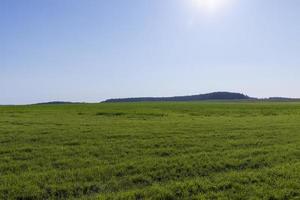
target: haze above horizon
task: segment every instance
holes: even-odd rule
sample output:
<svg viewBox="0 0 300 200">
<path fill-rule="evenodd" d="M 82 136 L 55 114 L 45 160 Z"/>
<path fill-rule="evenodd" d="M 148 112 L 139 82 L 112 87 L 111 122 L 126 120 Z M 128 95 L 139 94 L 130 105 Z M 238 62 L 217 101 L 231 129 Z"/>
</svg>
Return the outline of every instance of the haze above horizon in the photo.
<svg viewBox="0 0 300 200">
<path fill-rule="evenodd" d="M 300 63 L 300 1 L 290 0 L 170 0 L 132 0 L 92 1 L 50 0 L 1 0 L 0 5 L 0 104 L 22 104 L 55 101 L 96 102 L 111 98 L 150 96 L 177 96 L 193 94 L 202 94 L 217 91 L 239 92 L 256 97 L 282 96 L 287 97 L 300 97 L 299 85 Z"/>
</svg>

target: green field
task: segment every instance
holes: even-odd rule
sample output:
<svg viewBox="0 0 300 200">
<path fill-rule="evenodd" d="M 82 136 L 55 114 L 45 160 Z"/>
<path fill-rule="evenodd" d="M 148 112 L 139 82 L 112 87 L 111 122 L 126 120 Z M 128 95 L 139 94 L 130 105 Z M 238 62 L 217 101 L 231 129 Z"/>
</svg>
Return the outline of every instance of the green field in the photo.
<svg viewBox="0 0 300 200">
<path fill-rule="evenodd" d="M 70 104 L 66 105 L 2 106 L 0 110 L 0 199 L 21 199 L 26 200 L 39 199 L 233 199 L 300 199 L 300 103 L 252 102 L 213 102 L 167 103 Z"/>
</svg>

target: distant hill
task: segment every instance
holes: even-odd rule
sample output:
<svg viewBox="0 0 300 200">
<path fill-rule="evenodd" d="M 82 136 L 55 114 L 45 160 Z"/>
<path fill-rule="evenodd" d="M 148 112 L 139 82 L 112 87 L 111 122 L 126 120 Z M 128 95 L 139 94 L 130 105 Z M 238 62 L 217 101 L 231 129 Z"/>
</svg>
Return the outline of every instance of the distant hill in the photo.
<svg viewBox="0 0 300 200">
<path fill-rule="evenodd" d="M 299 101 L 300 99 L 299 98 L 295 98 L 283 97 L 271 97 L 266 100 L 275 101 Z"/>
<path fill-rule="evenodd" d="M 240 100 L 255 99 L 241 93 L 223 92 L 215 92 L 213 93 L 204 94 L 185 96 L 163 97 L 149 97 L 129 98 L 109 99 L 103 102 L 143 102 L 148 101 L 146 102 L 161 101 L 192 101 L 211 100 Z"/>
<path fill-rule="evenodd" d="M 46 102 L 34 104 L 35 105 L 52 105 L 67 104 L 78 104 L 76 102 L 72 102 L 58 101 L 53 101 L 49 102 Z"/>
</svg>

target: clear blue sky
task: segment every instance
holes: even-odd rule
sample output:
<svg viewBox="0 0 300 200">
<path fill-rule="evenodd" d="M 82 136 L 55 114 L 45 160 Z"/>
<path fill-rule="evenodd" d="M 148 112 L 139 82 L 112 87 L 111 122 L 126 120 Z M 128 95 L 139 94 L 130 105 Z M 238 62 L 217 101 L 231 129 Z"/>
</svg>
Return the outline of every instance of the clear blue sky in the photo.
<svg viewBox="0 0 300 200">
<path fill-rule="evenodd" d="M 194 94 L 216 91 L 229 91 L 240 92 L 257 97 L 279 96 L 300 97 L 300 1 L 294 0 L 97 0 L 0 0 L 0 104 L 16 104 L 40 102 L 57 100 L 98 102 L 107 98 L 118 97 L 153 96 L 166 96 Z M 226 5 L 221 5 L 220 1 L 227 1 Z"/>
</svg>

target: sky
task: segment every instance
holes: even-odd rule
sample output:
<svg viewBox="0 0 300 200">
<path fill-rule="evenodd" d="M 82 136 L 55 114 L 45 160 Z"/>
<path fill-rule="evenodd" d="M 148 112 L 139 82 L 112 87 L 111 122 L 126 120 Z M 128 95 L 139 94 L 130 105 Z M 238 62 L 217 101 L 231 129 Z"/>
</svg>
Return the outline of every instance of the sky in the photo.
<svg viewBox="0 0 300 200">
<path fill-rule="evenodd" d="M 266 97 L 275 96 L 300 97 L 300 1 L 294 0 L 151 0 L 0 0 L 0 104 L 23 104 L 54 101 L 98 102 L 108 98 L 125 97 L 168 96 L 199 94 L 218 91 L 240 92 L 253 97 Z"/>
</svg>

